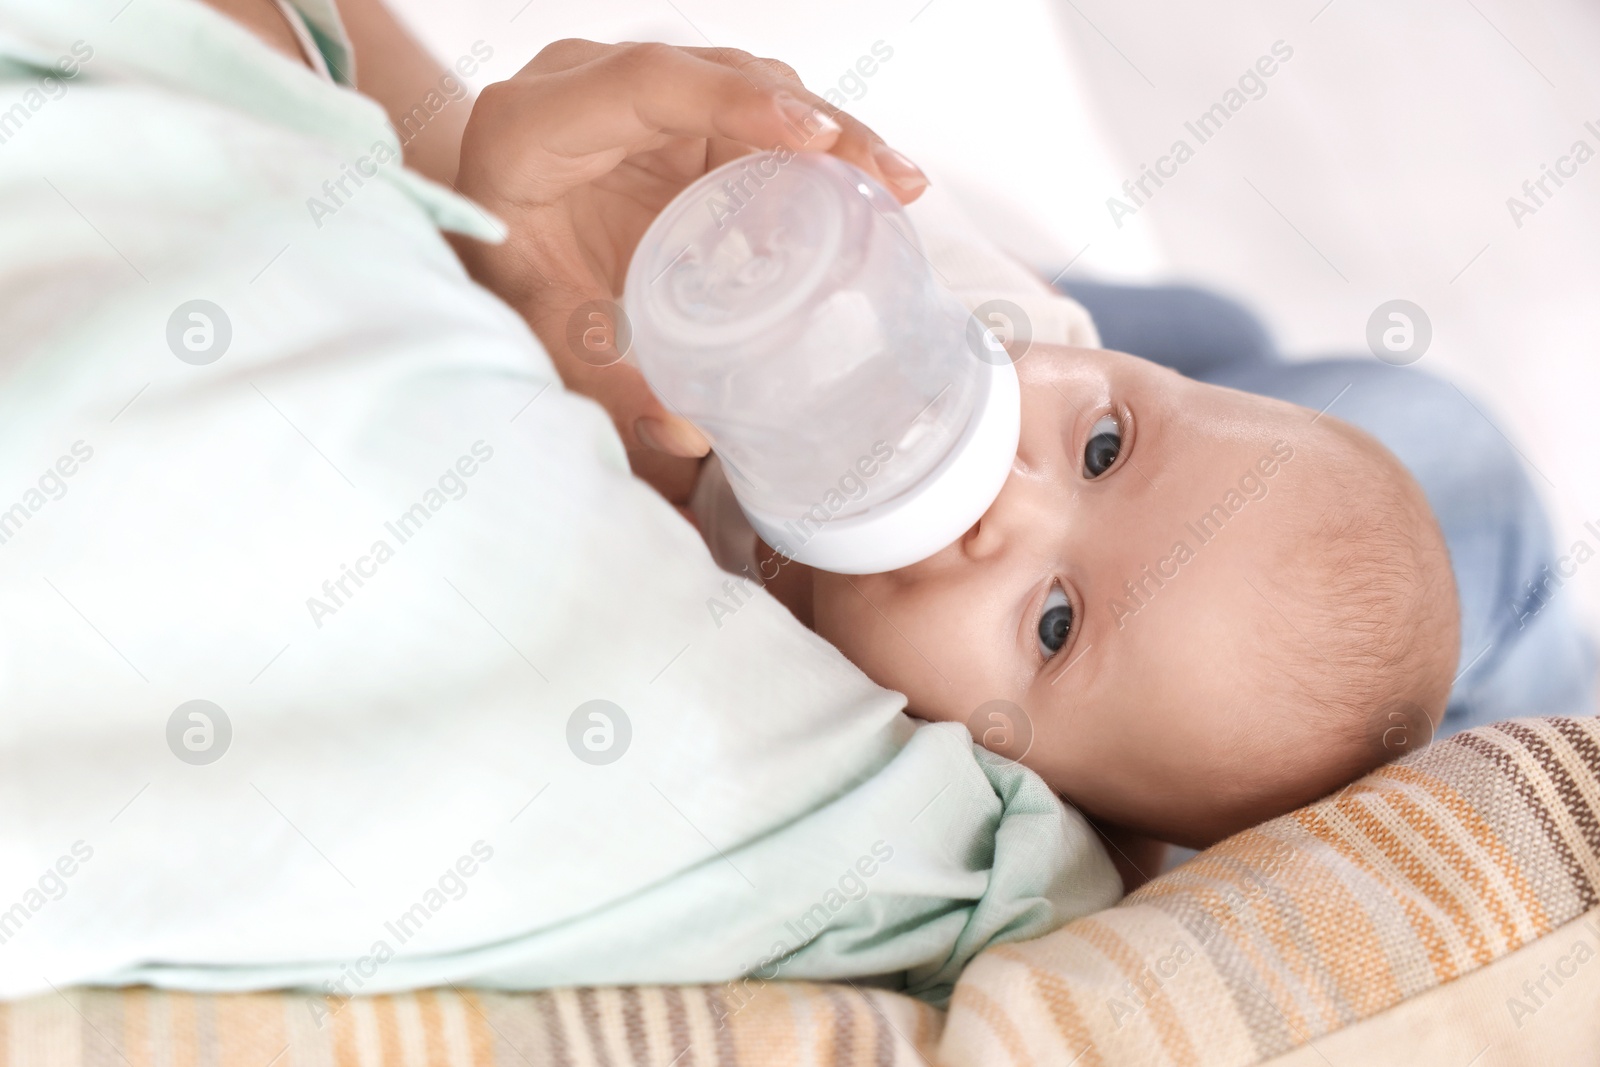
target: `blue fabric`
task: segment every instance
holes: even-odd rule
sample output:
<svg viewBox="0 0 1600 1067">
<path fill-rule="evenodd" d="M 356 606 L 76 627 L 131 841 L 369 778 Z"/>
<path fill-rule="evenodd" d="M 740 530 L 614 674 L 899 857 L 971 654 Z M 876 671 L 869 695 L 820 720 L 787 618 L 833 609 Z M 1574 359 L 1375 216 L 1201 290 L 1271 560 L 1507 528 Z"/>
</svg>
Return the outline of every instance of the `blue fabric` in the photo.
<svg viewBox="0 0 1600 1067">
<path fill-rule="evenodd" d="M 1145 357 L 1197 379 L 1282 399 L 1331 413 L 1377 437 L 1406 465 L 1422 486 L 1445 532 L 1459 589 L 1462 614 L 1462 660 L 1440 735 L 1519 715 L 1592 714 L 1596 671 L 1596 652 L 1553 576 L 1558 556 L 1550 524 L 1525 463 L 1479 403 L 1442 378 L 1411 368 L 1393 367 L 1368 356 L 1285 362 L 1260 320 L 1238 303 L 1201 289 L 1184 286 L 1135 287 L 1075 281 L 1060 287 L 1090 310 L 1105 347 Z"/>
</svg>

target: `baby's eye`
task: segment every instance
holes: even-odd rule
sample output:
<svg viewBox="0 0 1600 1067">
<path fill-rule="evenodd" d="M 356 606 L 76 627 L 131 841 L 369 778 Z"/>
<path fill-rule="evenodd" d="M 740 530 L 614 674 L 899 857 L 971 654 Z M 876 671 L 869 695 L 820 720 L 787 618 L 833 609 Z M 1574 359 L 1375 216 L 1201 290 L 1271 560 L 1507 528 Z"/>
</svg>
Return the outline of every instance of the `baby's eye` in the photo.
<svg viewBox="0 0 1600 1067">
<path fill-rule="evenodd" d="M 1073 611 L 1066 594 L 1059 584 L 1054 584 L 1044 604 L 1037 630 L 1041 652 L 1047 660 L 1064 646 L 1070 634 L 1073 618 Z"/>
<path fill-rule="evenodd" d="M 1120 424 L 1115 416 L 1109 414 L 1100 418 L 1093 426 L 1084 450 L 1084 477 L 1092 479 L 1102 474 L 1114 464 L 1120 454 L 1121 442 Z"/>
</svg>

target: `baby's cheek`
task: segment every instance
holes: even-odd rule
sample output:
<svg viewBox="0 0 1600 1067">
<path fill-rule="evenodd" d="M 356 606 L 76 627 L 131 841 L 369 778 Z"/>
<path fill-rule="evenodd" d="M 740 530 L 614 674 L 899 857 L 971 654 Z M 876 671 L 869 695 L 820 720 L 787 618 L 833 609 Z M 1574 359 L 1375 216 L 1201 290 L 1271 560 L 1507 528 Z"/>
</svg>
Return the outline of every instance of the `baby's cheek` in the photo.
<svg viewBox="0 0 1600 1067">
<path fill-rule="evenodd" d="M 907 696 L 907 713 L 924 720 L 966 722 L 994 691 L 974 679 L 983 672 L 974 670 L 953 628 L 931 625 L 939 605 L 924 599 L 906 600 L 889 583 L 873 583 L 874 576 L 845 577 L 817 572 L 813 595 L 815 632 L 831 643 L 874 683 Z"/>
<path fill-rule="evenodd" d="M 985 748 L 1009 760 L 1031 766 L 1029 758 L 1037 746 L 1035 719 L 1021 706 L 1007 699 L 993 699 L 978 705 L 964 721 L 974 740 Z"/>
<path fill-rule="evenodd" d="M 913 679 L 906 674 L 884 632 L 893 637 L 893 631 L 868 601 L 841 576 L 817 572 L 813 592 L 814 629 L 876 684 L 913 696 Z"/>
</svg>

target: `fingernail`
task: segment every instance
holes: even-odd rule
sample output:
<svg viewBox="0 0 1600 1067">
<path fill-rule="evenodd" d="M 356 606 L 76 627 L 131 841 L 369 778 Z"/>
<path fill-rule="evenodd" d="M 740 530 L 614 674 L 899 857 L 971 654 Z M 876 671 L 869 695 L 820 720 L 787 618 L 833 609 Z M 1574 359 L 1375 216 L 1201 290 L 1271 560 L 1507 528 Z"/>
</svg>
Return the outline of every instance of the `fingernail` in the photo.
<svg viewBox="0 0 1600 1067">
<path fill-rule="evenodd" d="M 874 158 L 887 181 L 901 191 L 912 192 L 928 186 L 929 182 L 924 173 L 904 155 L 884 144 L 878 144 L 873 151 Z"/>
<path fill-rule="evenodd" d="M 677 442 L 677 454 L 692 458 L 700 458 L 710 452 L 710 441 L 692 424 L 683 420 L 675 420 L 673 435 Z"/>
<path fill-rule="evenodd" d="M 666 451 L 653 428 L 655 420 L 641 417 L 637 419 L 633 425 L 634 434 L 642 444 L 651 449 L 662 452 Z"/>
<path fill-rule="evenodd" d="M 808 140 L 813 137 L 840 132 L 842 128 L 839 123 L 826 113 L 810 104 L 786 93 L 779 93 L 776 98 L 777 105 L 792 126 L 797 128 Z"/>
<path fill-rule="evenodd" d="M 709 450 L 709 443 L 699 431 L 689 423 L 676 420 L 671 424 L 651 417 L 639 417 L 633 425 L 635 436 L 647 447 L 669 455 L 692 458 L 705 455 Z"/>
</svg>

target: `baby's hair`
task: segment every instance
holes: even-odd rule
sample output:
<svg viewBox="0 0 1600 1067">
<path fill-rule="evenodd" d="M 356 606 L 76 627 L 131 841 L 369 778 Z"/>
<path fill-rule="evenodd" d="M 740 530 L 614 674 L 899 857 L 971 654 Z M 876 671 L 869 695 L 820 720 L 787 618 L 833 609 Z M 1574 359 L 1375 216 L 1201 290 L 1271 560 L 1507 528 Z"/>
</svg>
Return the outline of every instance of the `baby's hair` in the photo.
<svg viewBox="0 0 1600 1067">
<path fill-rule="evenodd" d="M 1291 538 L 1272 569 L 1283 577 L 1265 582 L 1261 591 L 1273 610 L 1264 612 L 1261 648 L 1268 662 L 1256 665 L 1282 677 L 1284 702 L 1309 730 L 1287 751 L 1260 754 L 1284 770 L 1273 807 L 1283 810 L 1309 801 L 1397 757 L 1427 744 L 1445 709 L 1458 655 L 1459 627 L 1455 585 L 1443 536 L 1419 485 L 1391 454 L 1361 432 L 1339 423 L 1314 477 L 1328 479 L 1336 491 L 1302 504 L 1315 509 L 1298 538 Z"/>
</svg>

